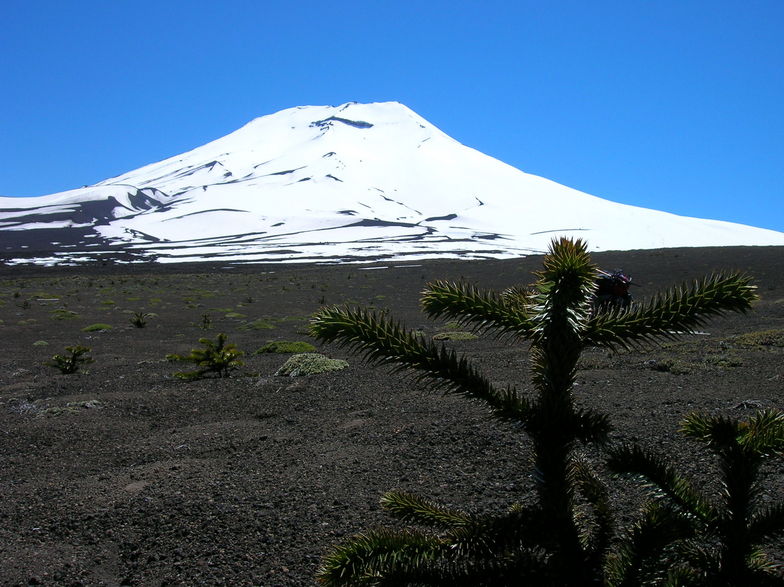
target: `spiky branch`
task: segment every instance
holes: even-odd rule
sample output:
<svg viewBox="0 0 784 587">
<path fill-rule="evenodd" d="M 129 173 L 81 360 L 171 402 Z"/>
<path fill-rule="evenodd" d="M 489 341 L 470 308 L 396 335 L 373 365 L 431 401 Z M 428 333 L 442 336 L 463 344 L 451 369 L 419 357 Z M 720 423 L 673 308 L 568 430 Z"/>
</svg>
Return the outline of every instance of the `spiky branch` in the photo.
<svg viewBox="0 0 784 587">
<path fill-rule="evenodd" d="M 424 340 L 414 333 L 406 331 L 401 325 L 373 312 L 360 309 L 323 308 L 311 319 L 310 332 L 318 340 L 335 343 L 361 355 L 371 363 L 388 365 L 395 371 L 412 370 L 415 379 L 428 381 L 434 389 L 465 396 L 485 402 L 494 415 L 502 419 L 525 420 L 530 410 L 528 402 L 513 389 L 498 389 L 474 369 L 465 357 L 460 357 L 453 351 Z"/>
<path fill-rule="evenodd" d="M 754 512 L 760 494 L 759 475 L 762 460 L 781 453 L 784 446 L 784 412 L 776 410 L 763 410 L 744 422 L 721 416 L 706 416 L 694 413 L 687 416 L 682 423 L 682 433 L 708 445 L 718 456 L 721 488 L 718 501 L 712 502 L 662 459 L 638 448 L 624 448 L 614 451 L 607 464 L 617 473 L 630 474 L 640 478 L 651 492 L 653 501 L 649 508 L 659 507 L 677 520 L 677 525 L 685 529 L 680 536 L 671 536 L 672 544 L 684 543 L 679 548 L 675 548 L 669 561 L 692 568 L 696 574 L 707 578 L 710 584 L 733 585 L 768 584 L 776 579 L 775 568 L 760 549 L 762 543 L 784 532 L 784 508 L 781 504 Z M 640 525 L 640 532 L 654 532 L 654 525 L 649 521 Z M 699 544 L 687 539 L 701 537 Z"/>
<path fill-rule="evenodd" d="M 640 467 L 652 484 L 659 483 L 674 505 L 649 508 L 642 524 L 633 530 L 623 549 L 603 565 L 613 534 L 613 518 L 607 489 L 579 449 L 579 443 L 604 444 L 611 426 L 605 414 L 576 406 L 573 389 L 578 359 L 586 345 L 631 346 L 672 337 L 702 325 L 707 318 L 731 311 L 746 312 L 755 296 L 748 278 L 734 274 L 706 279 L 688 288 L 676 288 L 635 309 L 594 313 L 593 302 L 597 272 L 582 241 L 555 240 L 532 289 L 514 288 L 499 295 L 468 285 L 440 281 L 430 284 L 423 293 L 422 308 L 432 318 L 448 318 L 475 330 L 492 331 L 531 342 L 531 371 L 537 397 L 527 400 L 514 389 L 497 389 L 462 356 L 408 331 L 387 317 L 359 309 L 324 308 L 311 322 L 311 333 L 321 341 L 334 343 L 362 354 L 372 363 L 390 366 L 395 372 L 405 371 L 434 388 L 485 403 L 497 418 L 519 422 L 534 444 L 534 479 L 538 500 L 534 505 L 513 508 L 500 516 L 477 516 L 400 491 L 388 492 L 381 504 L 393 517 L 433 530 L 376 531 L 354 537 L 327 557 L 318 579 L 329 585 L 425 585 L 517 585 L 526 577 L 535 584 L 586 585 L 605 579 L 612 585 L 631 585 L 629 577 L 651 577 L 675 538 L 688 535 L 675 525 L 678 534 L 667 534 L 663 527 L 682 512 L 699 512 L 704 525 L 720 519 L 721 512 L 666 465 L 633 448 L 614 454 L 619 464 L 629 461 L 628 468 Z M 781 512 L 772 509 L 768 518 L 754 518 L 758 535 L 770 535 Z M 669 580 L 690 579 L 694 564 L 670 567 Z M 690 541 L 677 542 L 684 551 Z M 697 547 L 690 556 L 700 556 Z"/>
<path fill-rule="evenodd" d="M 750 277 L 739 273 L 715 275 L 696 282 L 690 286 L 684 285 L 655 296 L 651 302 L 632 307 L 631 310 L 599 313 L 589 321 L 586 328 L 584 341 L 586 345 L 610 347 L 632 347 L 636 345 L 672 339 L 680 335 L 692 333 L 707 322 L 707 318 L 721 316 L 730 312 L 744 313 L 750 309 L 752 302 L 757 299 L 756 286 L 752 285 Z"/>
</svg>

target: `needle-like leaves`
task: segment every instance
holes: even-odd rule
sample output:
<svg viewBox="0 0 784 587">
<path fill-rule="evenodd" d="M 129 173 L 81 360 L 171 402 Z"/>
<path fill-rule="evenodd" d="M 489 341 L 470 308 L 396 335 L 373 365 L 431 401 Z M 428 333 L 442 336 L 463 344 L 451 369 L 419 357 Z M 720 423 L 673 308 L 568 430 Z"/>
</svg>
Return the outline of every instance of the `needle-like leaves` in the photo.
<svg viewBox="0 0 784 587">
<path fill-rule="evenodd" d="M 493 329 L 502 334 L 511 334 L 523 339 L 529 338 L 533 329 L 533 324 L 524 305 L 527 296 L 521 292 L 506 292 L 506 295 L 499 296 L 493 292 L 481 291 L 472 285 L 464 284 L 456 284 L 444 281 L 437 281 L 428 285 L 423 293 L 421 301 L 422 307 L 426 314 L 432 319 L 445 318 L 456 321 L 463 326 L 469 325 L 476 330 L 481 329 Z"/>
<path fill-rule="evenodd" d="M 383 508 L 397 518 L 407 522 L 444 529 L 453 529 L 468 526 L 474 522 L 473 517 L 464 512 L 439 505 L 434 502 L 404 491 L 397 490 L 386 493 L 380 501 Z"/>
<path fill-rule="evenodd" d="M 360 309 L 342 308 L 324 308 L 315 315 L 310 324 L 310 333 L 319 340 L 332 342 L 362 354 L 368 362 L 388 365 L 399 371 L 407 369 L 414 370 L 417 380 L 427 379 L 434 389 L 467 396 L 473 399 L 484 401 L 495 415 L 501 419 L 520 421 L 527 417 L 529 403 L 512 389 L 497 389 L 464 358 L 459 356 L 453 351 L 424 340 L 419 336 L 404 329 L 397 323 L 375 313 Z"/>
<path fill-rule="evenodd" d="M 764 410 L 751 417 L 748 421 L 740 421 L 723 416 L 688 415 L 682 423 L 682 433 L 706 443 L 717 455 L 720 477 L 721 495 L 715 506 L 662 459 L 635 447 L 614 450 L 607 464 L 616 472 L 635 475 L 643 479 L 652 493 L 654 503 L 666 508 L 679 519 L 679 524 L 690 524 L 693 539 L 686 541 L 679 537 L 668 561 L 685 564 L 709 580 L 708 584 L 735 585 L 768 584 L 775 579 L 775 568 L 760 549 L 761 544 L 784 533 L 784 505 L 777 504 L 755 512 L 754 505 L 758 503 L 761 490 L 759 479 L 760 463 L 767 457 L 780 452 L 784 421 L 784 413 L 777 410 Z"/>
<path fill-rule="evenodd" d="M 696 417 L 684 426 L 690 435 L 724 447 L 722 455 L 755 454 L 745 471 L 727 465 L 722 472 L 745 472 L 737 484 L 726 484 L 726 492 L 746 497 L 714 505 L 664 461 L 634 446 L 610 450 L 609 468 L 643 479 L 656 496 L 639 522 L 626 533 L 612 556 L 607 556 L 615 540 L 613 511 L 608 490 L 590 461 L 582 455 L 579 443 L 600 447 L 605 444 L 611 427 L 607 415 L 578 405 L 573 392 L 578 359 L 586 346 L 632 347 L 692 332 L 709 318 L 728 312 L 746 312 L 756 296 L 748 278 L 738 274 L 719 275 L 661 294 L 648 303 L 627 309 L 597 311 L 593 304 L 597 272 L 584 241 L 563 239 L 554 241 L 532 288 L 514 287 L 498 294 L 463 283 L 440 281 L 429 284 L 422 295 L 422 308 L 429 317 L 457 321 L 460 325 L 530 342 L 531 377 L 537 394 L 529 400 L 512 388 L 498 389 L 465 358 L 380 314 L 361 309 L 325 307 L 311 320 L 310 331 L 317 339 L 346 347 L 372 363 L 390 366 L 396 372 L 408 372 L 431 388 L 483 402 L 498 419 L 514 422 L 532 438 L 534 450 L 532 478 L 537 499 L 499 515 L 475 515 L 396 489 L 382 497 L 382 507 L 401 522 L 416 525 L 416 530 L 375 530 L 350 539 L 327 555 L 317 578 L 326 585 L 425 585 L 474 586 L 607 584 L 616 587 L 652 583 L 672 585 L 700 584 L 724 553 L 699 537 L 730 532 L 741 518 L 726 513 L 749 510 L 755 484 L 743 485 L 756 471 L 755 464 L 762 451 L 781 452 L 784 435 L 777 416 L 765 415 L 740 426 L 730 421 L 706 421 Z M 743 519 L 743 534 L 758 540 L 779 534 L 784 510 L 774 506 Z M 765 560 L 744 546 L 747 566 L 761 577 L 770 577 Z"/>
<path fill-rule="evenodd" d="M 718 519 L 719 515 L 713 505 L 700 494 L 695 488 L 661 457 L 650 453 L 638 446 L 632 446 L 616 447 L 610 450 L 606 463 L 613 472 L 633 476 L 641 480 L 645 486 L 658 496 L 667 498 L 680 510 L 698 517 L 707 523 L 711 523 Z"/>
<path fill-rule="evenodd" d="M 696 282 L 690 287 L 685 285 L 656 296 L 651 302 L 637 306 L 627 311 L 599 312 L 587 324 L 584 341 L 586 345 L 629 348 L 637 345 L 675 338 L 679 335 L 692 333 L 705 324 L 708 318 L 720 316 L 730 312 L 745 312 L 751 308 L 751 303 L 757 299 L 756 286 L 751 285 L 750 277 L 737 273 L 715 275 Z"/>
</svg>

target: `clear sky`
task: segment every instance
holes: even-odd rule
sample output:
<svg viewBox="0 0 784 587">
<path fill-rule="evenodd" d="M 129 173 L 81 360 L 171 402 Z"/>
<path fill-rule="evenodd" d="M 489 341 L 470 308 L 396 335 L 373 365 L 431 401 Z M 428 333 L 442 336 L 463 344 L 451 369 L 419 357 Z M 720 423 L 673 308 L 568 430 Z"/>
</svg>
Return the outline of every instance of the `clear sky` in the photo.
<svg viewBox="0 0 784 587">
<path fill-rule="evenodd" d="M 184 0 L 4 0 L 0 31 L 0 194 L 8 196 L 44 195 L 92 183 L 193 148 L 231 132 L 254 118 L 293 106 L 399 100 L 457 140 L 520 169 L 614 201 L 697 217 L 720 219 L 784 231 L 784 0 L 509 0 L 217 1 Z"/>
</svg>

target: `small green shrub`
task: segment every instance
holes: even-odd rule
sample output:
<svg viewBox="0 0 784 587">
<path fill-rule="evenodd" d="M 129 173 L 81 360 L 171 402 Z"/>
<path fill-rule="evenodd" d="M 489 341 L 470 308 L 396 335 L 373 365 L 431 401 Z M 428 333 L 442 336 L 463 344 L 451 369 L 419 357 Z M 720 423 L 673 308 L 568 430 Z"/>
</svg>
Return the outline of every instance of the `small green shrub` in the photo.
<svg viewBox="0 0 784 587">
<path fill-rule="evenodd" d="M 257 350 L 255 354 L 274 353 L 278 353 L 282 354 L 287 353 L 310 353 L 316 351 L 316 347 L 309 342 L 301 341 L 274 341 L 266 344 Z"/>
<path fill-rule="evenodd" d="M 743 366 L 743 360 L 739 357 L 729 354 L 716 354 L 706 356 L 703 360 L 704 364 L 712 367 L 725 368 L 731 368 Z"/>
<path fill-rule="evenodd" d="M 260 318 L 249 322 L 246 322 L 239 327 L 242 330 L 263 330 L 274 329 L 277 327 L 269 320 L 264 318 Z"/>
<path fill-rule="evenodd" d="M 732 338 L 729 342 L 739 346 L 748 347 L 784 347 L 784 329 L 772 329 L 768 330 L 745 333 Z"/>
<path fill-rule="evenodd" d="M 292 377 L 303 376 L 332 371 L 341 370 L 348 367 L 348 362 L 343 360 L 331 359 L 319 353 L 304 353 L 302 354 L 296 354 L 289 358 L 275 373 L 276 376 L 288 376 Z"/>
<path fill-rule="evenodd" d="M 691 372 L 692 366 L 686 362 L 675 359 L 664 359 L 660 360 L 652 359 L 644 362 L 644 366 L 654 371 L 667 372 L 677 375 L 687 374 Z"/>
<path fill-rule="evenodd" d="M 79 316 L 77 312 L 69 310 L 63 308 L 59 308 L 51 311 L 50 314 L 51 318 L 57 320 L 65 320 L 77 318 Z"/>
<path fill-rule="evenodd" d="M 205 347 L 201 349 L 192 349 L 189 355 L 170 354 L 166 356 L 167 360 L 174 361 L 194 363 L 198 367 L 195 371 L 180 372 L 174 373 L 176 377 L 187 380 L 193 380 L 200 379 L 210 374 L 214 374 L 218 377 L 228 377 L 231 371 L 243 365 L 240 358 L 243 354 L 234 344 L 226 342 L 227 335 L 220 333 L 215 342 L 206 337 L 198 340 Z"/>
<path fill-rule="evenodd" d="M 111 330 L 113 328 L 111 325 L 103 323 L 95 323 L 85 327 L 81 329 L 83 333 L 84 332 L 99 332 Z"/>
<path fill-rule="evenodd" d="M 131 324 L 137 328 L 144 328 L 147 324 L 147 319 L 152 316 L 150 313 L 142 312 L 134 312 L 133 316 L 129 320 Z"/>
<path fill-rule="evenodd" d="M 89 357 L 90 347 L 86 347 L 81 345 L 75 345 L 73 346 L 65 347 L 65 351 L 69 354 L 57 354 L 53 356 L 51 360 L 46 362 L 45 365 L 54 367 L 60 370 L 64 374 L 72 374 L 78 372 L 82 366 L 94 362 L 93 358 Z"/>
</svg>

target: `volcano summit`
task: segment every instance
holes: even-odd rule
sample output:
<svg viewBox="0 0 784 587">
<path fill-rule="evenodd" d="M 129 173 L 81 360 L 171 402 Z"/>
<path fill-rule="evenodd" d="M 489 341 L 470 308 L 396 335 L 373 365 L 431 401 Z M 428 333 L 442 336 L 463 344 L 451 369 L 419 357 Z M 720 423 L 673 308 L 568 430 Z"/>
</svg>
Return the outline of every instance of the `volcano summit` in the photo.
<svg viewBox="0 0 784 587">
<path fill-rule="evenodd" d="M 502 258 L 543 252 L 555 236 L 583 237 L 594 251 L 738 245 L 784 245 L 784 233 L 725 222 L 690 218 L 611 202 L 523 172 L 455 141 L 400 103 L 383 103 L 296 107 L 256 119 L 235 132 L 190 151 L 83 188 L 35 198 L 0 198 L 0 259 L 8 263 L 77 264 L 100 260 L 128 262 L 185 262 L 215 260 L 228 262 L 335 262 L 418 259 L 439 257 Z"/>
</svg>

